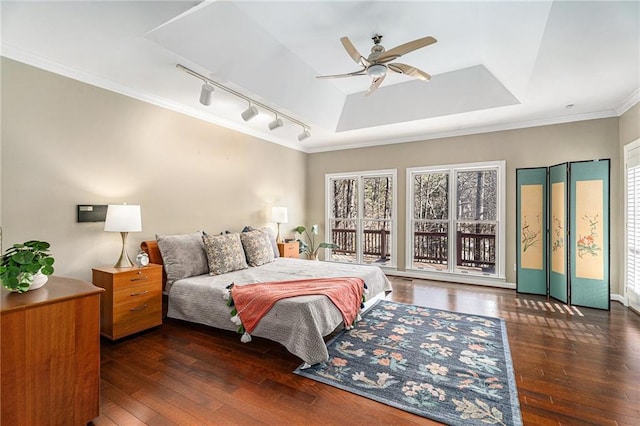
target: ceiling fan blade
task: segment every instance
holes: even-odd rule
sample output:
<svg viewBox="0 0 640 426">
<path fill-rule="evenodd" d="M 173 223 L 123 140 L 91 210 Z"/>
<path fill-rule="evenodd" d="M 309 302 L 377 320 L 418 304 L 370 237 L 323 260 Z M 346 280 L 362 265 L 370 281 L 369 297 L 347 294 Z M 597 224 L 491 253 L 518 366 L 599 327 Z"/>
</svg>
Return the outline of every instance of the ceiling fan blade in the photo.
<svg viewBox="0 0 640 426">
<path fill-rule="evenodd" d="M 361 75 L 366 75 L 366 71 L 365 69 L 349 73 L 333 75 L 327 75 L 317 76 L 315 77 L 319 79 L 340 78 L 349 77 Z"/>
<path fill-rule="evenodd" d="M 369 96 L 370 95 L 377 90 L 377 89 L 381 84 L 387 75 L 385 74 L 380 77 L 373 79 L 371 86 L 365 94 L 365 96 Z"/>
<path fill-rule="evenodd" d="M 437 41 L 434 37 L 429 36 L 423 38 L 417 39 L 403 44 L 393 48 L 383 53 L 377 58 L 376 62 L 380 63 L 384 63 L 395 59 L 403 55 L 423 47 L 436 43 Z"/>
<path fill-rule="evenodd" d="M 340 39 L 345 49 L 354 61 L 364 67 L 368 67 L 369 63 L 366 58 L 365 58 L 359 53 L 355 47 L 351 42 L 348 37 L 345 36 Z"/>
<path fill-rule="evenodd" d="M 388 69 L 389 69 L 397 73 L 408 75 L 408 76 L 425 81 L 429 81 L 431 79 L 431 75 L 419 69 L 412 66 L 400 63 L 392 63 L 387 65 Z"/>
</svg>

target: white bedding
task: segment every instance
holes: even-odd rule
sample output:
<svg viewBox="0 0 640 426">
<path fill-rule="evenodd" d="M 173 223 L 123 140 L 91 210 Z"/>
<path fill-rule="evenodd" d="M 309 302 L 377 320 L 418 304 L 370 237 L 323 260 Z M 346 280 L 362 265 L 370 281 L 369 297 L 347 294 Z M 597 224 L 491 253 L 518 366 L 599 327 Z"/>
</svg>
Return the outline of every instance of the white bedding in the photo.
<svg viewBox="0 0 640 426">
<path fill-rule="evenodd" d="M 322 262 L 288 258 L 277 258 L 274 262 L 217 276 L 203 275 L 175 281 L 169 291 L 168 317 L 202 324 L 226 330 L 236 330 L 237 326 L 230 321 L 231 308 L 227 306 L 223 296 L 225 288 L 232 283 L 239 285 L 260 282 L 282 281 L 318 277 L 358 277 L 363 279 L 367 287 L 365 294 L 367 300 L 391 291 L 391 283 L 379 267 Z M 252 335 L 269 339 L 281 343 L 292 353 L 310 365 L 328 360 L 328 352 L 323 338 L 342 324 L 342 317 L 339 311 L 326 296 L 314 295 L 279 300 L 253 331 Z"/>
</svg>

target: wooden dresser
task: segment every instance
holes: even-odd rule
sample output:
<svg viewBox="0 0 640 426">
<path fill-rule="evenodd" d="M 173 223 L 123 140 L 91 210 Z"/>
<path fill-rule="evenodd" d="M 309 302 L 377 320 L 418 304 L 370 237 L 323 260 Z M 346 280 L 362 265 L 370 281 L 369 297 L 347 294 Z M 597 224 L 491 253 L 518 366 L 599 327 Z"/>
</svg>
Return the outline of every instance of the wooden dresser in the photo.
<svg viewBox="0 0 640 426">
<path fill-rule="evenodd" d="M 115 340 L 162 324 L 162 265 L 150 264 L 141 268 L 136 267 L 126 268 L 102 267 L 93 269 L 93 283 L 97 286 L 104 288 L 105 292 L 102 296 L 100 308 L 101 328 L 101 334 L 110 339 Z"/>
<path fill-rule="evenodd" d="M 1 286 L 0 301 L 1 309 L 0 326 L 1 330 L 0 365 L 1 374 L 0 385 L 1 412 L 0 425 L 76 425 L 85 424 L 99 415 L 100 363 L 99 308 L 101 289 L 81 280 L 51 276 L 44 287 L 22 294 L 12 293 Z"/>
</svg>

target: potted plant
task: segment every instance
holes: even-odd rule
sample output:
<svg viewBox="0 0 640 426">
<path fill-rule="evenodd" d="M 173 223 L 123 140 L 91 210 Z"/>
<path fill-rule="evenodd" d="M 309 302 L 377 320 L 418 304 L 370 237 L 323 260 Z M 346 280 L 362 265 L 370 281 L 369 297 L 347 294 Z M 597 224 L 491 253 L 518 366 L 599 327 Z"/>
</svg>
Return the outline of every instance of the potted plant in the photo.
<svg viewBox="0 0 640 426">
<path fill-rule="evenodd" d="M 308 243 L 306 243 L 300 239 L 298 239 L 299 243 L 299 251 L 301 254 L 304 253 L 308 259 L 318 260 L 318 253 L 319 249 L 324 248 L 336 249 L 340 247 L 336 244 L 332 243 L 321 242 L 316 247 L 315 237 L 318 233 L 318 225 L 314 224 L 311 228 L 311 233 L 308 232 L 304 226 L 299 226 L 295 228 L 296 233 L 302 235 L 302 234 L 306 235 Z"/>
<path fill-rule="evenodd" d="M 41 287 L 47 280 L 49 275 L 53 274 L 54 270 L 53 265 L 54 259 L 49 252 L 50 244 L 46 242 L 33 240 L 22 243 L 15 244 L 7 250 L 0 259 L 0 280 L 3 286 L 8 289 L 19 293 L 23 293 L 29 290 Z"/>
</svg>

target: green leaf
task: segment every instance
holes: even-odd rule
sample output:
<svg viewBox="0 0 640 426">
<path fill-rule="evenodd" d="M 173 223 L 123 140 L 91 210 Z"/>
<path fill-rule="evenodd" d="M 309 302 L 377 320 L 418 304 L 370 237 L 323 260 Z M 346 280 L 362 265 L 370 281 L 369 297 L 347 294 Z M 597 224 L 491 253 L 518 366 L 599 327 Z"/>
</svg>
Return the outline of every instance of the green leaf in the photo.
<svg viewBox="0 0 640 426">
<path fill-rule="evenodd" d="M 48 265 L 43 267 L 42 266 L 41 272 L 42 274 L 47 275 L 52 275 L 54 271 L 54 269 L 52 266 Z"/>
<path fill-rule="evenodd" d="M 305 232 L 306 228 L 303 226 L 299 226 L 295 228 L 296 233 L 301 234 Z"/>
<path fill-rule="evenodd" d="M 25 266 L 24 270 L 29 273 L 34 274 L 35 274 L 40 270 L 41 266 L 40 264 L 36 263 L 34 264 L 29 264 Z"/>
<path fill-rule="evenodd" d="M 34 250 L 39 251 L 46 251 L 50 248 L 50 244 L 46 242 L 40 241 L 30 241 L 26 243 L 25 244 L 25 245 L 33 248 Z"/>
<path fill-rule="evenodd" d="M 53 265 L 55 261 L 54 258 L 50 257 L 46 257 L 46 258 L 40 260 L 40 264 L 44 266 L 49 266 Z"/>
<path fill-rule="evenodd" d="M 14 254 L 10 259 L 19 264 L 30 264 L 33 260 L 35 258 L 35 254 L 33 252 L 23 251 L 19 251 L 18 253 Z"/>
<path fill-rule="evenodd" d="M 27 283 L 21 283 L 17 285 L 17 289 L 19 293 L 23 293 L 29 290 L 30 284 L 31 286 L 31 281 Z"/>
</svg>

